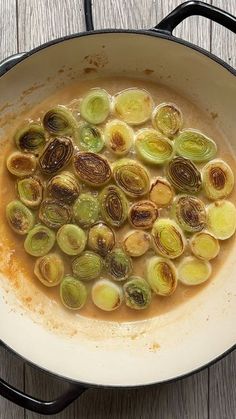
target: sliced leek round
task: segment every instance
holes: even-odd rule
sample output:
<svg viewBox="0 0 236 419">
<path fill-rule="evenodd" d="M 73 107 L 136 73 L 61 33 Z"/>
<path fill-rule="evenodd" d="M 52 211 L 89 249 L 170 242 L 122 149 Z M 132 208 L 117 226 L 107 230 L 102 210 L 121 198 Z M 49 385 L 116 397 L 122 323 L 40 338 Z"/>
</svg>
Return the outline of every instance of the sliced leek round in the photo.
<svg viewBox="0 0 236 419">
<path fill-rule="evenodd" d="M 76 144 L 82 152 L 83 151 L 87 151 L 91 152 L 98 153 L 103 149 L 104 145 L 104 138 L 102 132 L 96 126 L 86 123 L 84 123 L 78 128 L 77 133 L 75 139 Z"/>
<path fill-rule="evenodd" d="M 123 295 L 122 288 L 118 285 L 107 279 L 101 279 L 94 283 L 92 288 L 92 292 L 91 294 L 93 303 L 100 309 L 106 311 L 111 311 L 115 310 L 119 308 L 121 304 L 123 299 Z"/>
<path fill-rule="evenodd" d="M 65 224 L 67 224 L 71 221 L 72 213 L 70 206 L 69 206 L 64 203 L 60 201 L 48 198 L 44 200 L 43 200 L 40 206 L 39 213 L 39 218 L 43 223 L 49 227 L 54 229 L 58 229 Z"/>
<path fill-rule="evenodd" d="M 139 310 L 148 308 L 151 302 L 151 296 L 152 298 L 151 289 L 147 281 L 146 282 L 143 278 L 136 276 L 134 276 L 129 278 L 129 279 L 125 284 L 123 288 L 124 288 L 124 292 L 125 302 L 126 304 L 129 308 Z"/>
<path fill-rule="evenodd" d="M 172 138 L 182 128 L 183 122 L 183 118 L 182 113 L 179 108 L 175 105 L 170 103 L 164 103 L 156 107 L 153 113 L 152 122 L 154 127 L 167 137 Z"/>
<path fill-rule="evenodd" d="M 51 178 L 47 185 L 47 190 L 49 195 L 55 199 L 64 202 L 68 204 L 70 204 L 74 202 L 78 196 L 80 192 L 80 186 L 76 178 L 71 172 L 67 171 L 64 171 L 59 174 Z"/>
<path fill-rule="evenodd" d="M 124 193 L 121 189 L 114 185 L 107 185 L 102 191 L 99 196 L 99 200 L 101 213 L 103 220 L 110 225 L 115 227 L 119 227 L 126 221 L 128 213 L 128 202 Z"/>
<path fill-rule="evenodd" d="M 216 159 L 211 161 L 204 166 L 202 171 L 203 187 L 205 193 L 208 198 L 212 200 L 222 199 L 228 197 L 231 193 L 233 189 L 234 185 L 234 175 L 229 165 L 221 159 Z"/>
<path fill-rule="evenodd" d="M 30 208 L 34 208 L 39 206 L 42 201 L 43 197 L 43 185 L 39 177 L 33 176 L 29 176 L 31 177 L 22 178 L 18 179 L 17 184 L 17 189 L 18 195 L 23 204 L 24 204 Z"/>
<path fill-rule="evenodd" d="M 176 157 L 168 163 L 166 174 L 169 180 L 172 185 L 177 191 L 184 192 L 191 194 L 195 194 L 199 192 L 202 186 L 201 174 L 197 168 L 191 160 L 181 157 Z"/>
<path fill-rule="evenodd" d="M 183 230 L 189 233 L 197 232 L 203 230 L 206 225 L 206 212 L 204 203 L 198 198 L 194 196 L 186 195 L 177 195 L 173 203 L 171 212 L 177 222 Z"/>
<path fill-rule="evenodd" d="M 104 223 L 103 222 L 99 222 L 91 226 L 91 227 L 88 233 L 88 247 L 99 254 L 103 257 L 104 257 L 113 249 L 116 240 L 114 231 L 108 226 Z"/>
<path fill-rule="evenodd" d="M 86 235 L 84 231 L 78 226 L 73 224 L 65 224 L 58 230 L 57 235 L 57 243 L 61 250 L 66 254 L 71 256 L 75 256 L 81 254 L 84 249 L 86 245 Z"/>
<path fill-rule="evenodd" d="M 181 132 L 175 140 L 175 149 L 177 154 L 185 158 L 187 158 L 197 163 L 205 162 L 210 160 L 214 158 L 217 152 L 217 147 L 215 142 L 211 139 L 207 137 L 199 131 L 191 129 L 186 129 Z"/>
<path fill-rule="evenodd" d="M 209 260 L 213 259 L 219 254 L 220 248 L 219 242 L 217 238 L 216 238 L 211 234 L 207 231 L 203 231 L 198 233 L 197 233 L 191 238 L 190 243 L 190 247 L 193 254 L 197 257 L 201 259 Z"/>
<path fill-rule="evenodd" d="M 149 196 L 150 200 L 156 204 L 158 208 L 161 208 L 169 206 L 172 203 L 174 195 L 174 191 L 171 185 L 167 180 L 168 179 L 158 176 L 151 185 L 150 193 Z"/>
<path fill-rule="evenodd" d="M 146 229 L 150 229 L 153 225 L 158 216 L 158 210 L 156 205 L 154 202 L 147 200 L 141 200 L 143 201 L 138 201 L 133 204 L 130 208 L 129 210 L 129 214 L 128 218 L 130 223 L 132 227 L 137 228 Z"/>
<path fill-rule="evenodd" d="M 106 158 L 99 155 L 95 153 L 89 152 L 77 152 L 74 157 L 74 166 L 75 172 L 79 179 L 89 185 L 95 187 L 99 187 L 105 185 L 110 179 L 112 174 L 109 162 Z"/>
<path fill-rule="evenodd" d="M 141 230 L 136 230 L 129 232 L 125 237 L 123 241 L 123 247 L 125 251 L 129 256 L 134 257 L 139 257 L 143 255 L 149 250 L 151 241 L 150 239 L 150 235 L 148 233 Z"/>
<path fill-rule="evenodd" d="M 106 267 L 107 271 L 112 277 L 115 281 L 121 281 L 127 279 L 130 274 L 131 274 L 133 267 L 132 259 L 121 249 L 120 248 L 116 248 L 109 253 L 106 258 Z"/>
<path fill-rule="evenodd" d="M 178 267 L 178 277 L 179 281 L 183 283 L 185 285 L 192 286 L 201 284 L 208 280 L 211 274 L 212 270 L 211 266 L 209 262 L 204 260 L 201 260 L 193 256 L 188 256 L 184 258 L 183 259 Z"/>
<path fill-rule="evenodd" d="M 10 173 L 18 177 L 30 176 L 31 175 L 36 171 L 37 161 L 35 155 L 31 154 L 25 154 L 18 151 L 11 153 L 7 159 L 6 165 Z"/>
<path fill-rule="evenodd" d="M 57 254 L 55 253 L 50 253 L 46 255 L 36 260 L 36 261 L 34 269 L 34 273 L 42 284 L 48 287 L 53 287 L 58 285 L 61 281 L 64 275 L 64 266 L 62 258 Z"/>
<path fill-rule="evenodd" d="M 236 210 L 235 206 L 232 202 L 225 200 L 216 201 L 207 206 L 207 223 L 209 231 L 218 239 L 225 240 L 231 237 L 235 233 L 236 229 Z"/>
<path fill-rule="evenodd" d="M 45 226 L 40 224 L 37 224 L 29 231 L 24 243 L 24 247 L 26 252 L 32 256 L 38 257 L 46 255 L 53 247 L 55 243 L 55 234 L 52 230 Z"/>
<path fill-rule="evenodd" d="M 172 259 L 179 257 L 183 253 L 185 249 L 186 244 L 186 240 L 180 228 L 177 223 L 173 220 L 166 218 L 159 218 L 153 225 L 152 233 L 155 250 L 162 256 Z"/>
<path fill-rule="evenodd" d="M 162 165 L 167 163 L 173 158 L 174 152 L 173 144 L 166 138 L 156 130 L 149 128 L 144 128 L 137 133 L 135 143 L 135 147 L 137 154 L 144 162 L 149 163 L 155 165 Z"/>
<path fill-rule="evenodd" d="M 150 95 L 147 91 L 140 89 L 134 88 L 130 88 L 120 92 L 120 93 L 115 96 L 114 107 L 116 115 L 127 123 L 133 125 L 137 125 L 142 124 L 149 120 L 151 116 L 153 108 L 153 101 Z"/>
<path fill-rule="evenodd" d="M 71 135 L 76 128 L 77 126 L 77 122 L 75 118 L 70 110 L 64 106 L 59 105 L 54 108 L 51 109 L 44 115 L 43 122 L 44 127 L 50 134 L 55 135 L 67 136 Z"/>
<path fill-rule="evenodd" d="M 140 164 L 134 160 L 125 158 L 117 161 L 113 164 L 113 176 L 117 185 L 124 191 L 126 195 L 136 198 L 140 197 L 148 193 L 150 188 L 150 177 L 145 167 Z"/>
<path fill-rule="evenodd" d="M 83 252 L 72 261 L 72 271 L 74 276 L 79 279 L 84 281 L 88 281 L 93 280 L 99 277 L 102 271 L 103 267 L 103 260 L 100 255 L 96 254 L 95 252 L 89 251 L 88 252 L 87 250 Z"/>
<path fill-rule="evenodd" d="M 93 224 L 98 220 L 99 214 L 100 209 L 99 204 L 97 197 L 95 197 L 90 193 L 83 193 L 85 194 L 81 194 L 75 202 L 73 206 L 73 213 L 75 221 L 80 225 L 85 228 L 90 226 Z"/>
<path fill-rule="evenodd" d="M 33 227 L 35 223 L 35 217 L 31 210 L 24 205 L 21 201 L 17 200 L 12 200 L 6 207 L 6 217 L 9 225 L 14 232 L 18 234 L 23 235 L 27 234 Z"/>
<path fill-rule="evenodd" d="M 134 134 L 132 128 L 124 122 L 116 119 L 111 121 L 106 124 L 104 132 L 105 142 L 106 146 L 111 152 L 118 156 L 123 156 L 127 154 L 130 150 L 133 144 L 134 138 Z"/>
<path fill-rule="evenodd" d="M 158 295 L 165 296 L 169 296 L 175 292 L 177 285 L 177 271 L 174 263 L 169 260 L 165 258 L 155 256 L 149 259 L 147 269 L 147 280 L 150 286 L 154 292 Z"/>
<path fill-rule="evenodd" d="M 87 298 L 87 290 L 85 286 L 82 282 L 70 275 L 66 275 L 63 279 L 60 285 L 60 294 L 61 300 L 64 306 L 69 309 L 73 310 L 77 310 L 82 308 L 86 302 Z"/>
<path fill-rule="evenodd" d="M 35 154 L 37 155 L 40 152 L 44 146 L 46 142 L 46 138 L 44 130 L 42 126 L 40 125 L 35 123 L 31 123 L 31 124 L 24 126 L 17 130 L 14 137 L 15 142 L 18 149 L 23 152 Z"/>
<path fill-rule="evenodd" d="M 99 124 L 105 121 L 108 116 L 110 112 L 110 98 L 108 94 L 104 89 L 94 88 L 89 91 L 83 98 L 80 107 L 80 113 L 82 117 L 88 122 L 92 124 Z"/>
<path fill-rule="evenodd" d="M 56 137 L 49 142 L 45 147 L 39 159 L 39 165 L 42 172 L 47 175 L 52 175 L 65 168 L 69 163 L 73 155 L 74 151 L 73 143 L 70 138 L 62 137 Z"/>
</svg>

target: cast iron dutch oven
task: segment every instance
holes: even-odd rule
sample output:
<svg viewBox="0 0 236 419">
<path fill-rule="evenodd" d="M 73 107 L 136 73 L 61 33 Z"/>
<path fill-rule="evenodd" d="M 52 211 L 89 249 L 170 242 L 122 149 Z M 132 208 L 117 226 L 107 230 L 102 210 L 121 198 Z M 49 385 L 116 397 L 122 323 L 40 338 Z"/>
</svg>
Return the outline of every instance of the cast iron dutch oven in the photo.
<svg viewBox="0 0 236 419">
<path fill-rule="evenodd" d="M 133 387 L 154 384 L 179 378 L 203 368 L 235 348 L 236 336 L 236 248 L 229 256 L 214 281 L 193 299 L 163 315 L 143 322 L 118 324 L 81 318 L 79 337 L 70 338 L 51 332 L 38 323 L 33 321 L 28 314 L 9 309 L 3 298 L 5 292 L 0 288 L 0 337 L 2 344 L 36 366 L 61 377 L 71 383 L 68 391 L 57 400 L 46 402 L 35 399 L 17 390 L 2 380 L 0 382 L 0 394 L 21 406 L 44 415 L 59 412 L 91 386 Z M 97 76 L 122 75 L 137 77 L 142 75 L 145 69 L 154 69 L 151 80 L 164 83 L 190 99 L 201 108 L 212 110 L 218 114 L 218 125 L 231 142 L 232 150 L 236 152 L 235 134 L 236 130 L 235 108 L 236 102 L 236 71 L 218 58 L 196 46 L 175 37 L 172 32 L 179 23 L 191 15 L 200 15 L 215 21 L 236 33 L 236 18 L 213 6 L 197 1 L 189 1 L 179 6 L 154 28 L 150 30 L 93 30 L 90 2 L 85 2 L 86 21 L 88 31 L 51 41 L 29 52 L 11 57 L 0 64 L 0 107 L 7 103 L 16 103 L 13 110 L 17 111 L 16 99 L 25 91 L 36 84 L 42 84 L 41 88 L 29 95 L 26 100 L 33 106 L 56 90 L 61 79 L 65 85 L 71 81 L 65 73 L 57 73 L 65 63 L 80 84 L 86 76 L 87 57 L 100 57 L 100 65 Z M 156 341 L 160 348 L 156 351 L 148 350 Z"/>
</svg>

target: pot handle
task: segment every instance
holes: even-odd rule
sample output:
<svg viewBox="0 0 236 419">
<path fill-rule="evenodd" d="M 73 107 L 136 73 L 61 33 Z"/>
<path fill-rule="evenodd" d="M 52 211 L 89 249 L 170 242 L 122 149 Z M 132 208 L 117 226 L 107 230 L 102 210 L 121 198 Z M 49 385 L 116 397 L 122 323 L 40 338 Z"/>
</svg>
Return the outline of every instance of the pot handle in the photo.
<svg viewBox="0 0 236 419">
<path fill-rule="evenodd" d="M 26 53 L 24 52 L 20 53 L 17 53 L 5 59 L 0 62 L 0 76 L 1 76 L 5 73 L 11 68 L 19 62 L 23 58 Z"/>
<path fill-rule="evenodd" d="M 63 410 L 87 390 L 87 388 L 79 385 L 70 383 L 69 388 L 58 398 L 54 400 L 50 401 L 43 401 L 35 398 L 27 394 L 22 392 L 10 385 L 6 382 L 0 378 L 0 395 L 12 402 L 24 408 L 42 415 L 52 415 L 60 412 Z"/>
<path fill-rule="evenodd" d="M 88 388 L 85 386 L 73 383 L 68 383 L 69 385 L 68 389 L 64 391 L 64 393 L 56 399 L 49 401 L 44 401 L 33 397 L 19 390 L 12 386 L 2 379 L 0 377 L 0 395 L 6 399 L 21 407 L 36 413 L 44 415 L 51 415 L 59 413 L 63 410 L 70 404 L 83 394 Z M 1 345 L 7 348 L 1 340 L 0 341 L 0 345 Z"/>
<path fill-rule="evenodd" d="M 210 19 L 222 25 L 236 34 L 236 17 L 225 11 L 212 5 L 199 1 L 188 1 L 181 4 L 177 7 L 158 24 L 152 29 L 156 30 L 160 30 L 172 35 L 172 33 L 176 26 L 188 17 L 195 15 L 199 15 Z"/>
</svg>

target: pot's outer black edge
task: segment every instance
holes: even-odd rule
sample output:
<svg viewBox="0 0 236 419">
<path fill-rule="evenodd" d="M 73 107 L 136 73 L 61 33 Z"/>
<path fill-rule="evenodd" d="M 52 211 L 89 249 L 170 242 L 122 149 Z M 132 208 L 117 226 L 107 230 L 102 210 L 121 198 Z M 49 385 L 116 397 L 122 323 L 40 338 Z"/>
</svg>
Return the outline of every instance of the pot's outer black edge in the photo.
<svg viewBox="0 0 236 419">
<path fill-rule="evenodd" d="M 134 34 L 158 37 L 164 39 L 181 44 L 202 54 L 223 67 L 235 76 L 236 74 L 236 70 L 215 55 L 199 47 L 181 39 L 175 37 L 167 32 L 156 29 L 150 30 L 133 30 L 111 29 L 106 30 L 98 30 L 91 32 L 82 32 L 78 34 L 70 35 L 48 42 L 38 47 L 33 49 L 17 59 L 17 60 L 12 57 L 12 63 L 10 58 L 0 63 L 0 78 L 12 68 L 13 68 L 19 63 L 41 50 L 62 42 L 75 38 L 86 36 L 110 33 L 115 33 Z M 185 378 L 193 374 L 201 371 L 217 362 L 236 349 L 236 344 L 218 357 L 206 364 L 186 374 L 181 375 L 169 380 L 165 380 L 144 385 L 124 386 L 106 386 L 90 383 L 86 383 L 66 378 L 57 374 L 53 374 L 56 377 L 62 380 L 70 382 L 72 387 L 75 385 L 78 386 L 78 396 L 88 388 L 118 388 L 125 389 L 142 388 L 168 382 L 174 382 L 180 379 Z M 26 362 L 42 371 L 52 374 L 52 372 L 39 366 L 19 355 L 11 348 L 1 341 L 0 342 L 7 350 L 8 350 L 14 353 L 18 357 L 22 359 Z M 47 403 L 53 405 L 54 402 L 46 402 L 36 401 L 47 409 Z M 55 409 L 51 412 L 46 410 L 44 414 L 56 413 Z M 32 408 L 29 403 L 28 409 Z M 73 400 L 77 397 L 75 396 Z M 66 407 L 67 403 L 64 407 Z"/>
</svg>

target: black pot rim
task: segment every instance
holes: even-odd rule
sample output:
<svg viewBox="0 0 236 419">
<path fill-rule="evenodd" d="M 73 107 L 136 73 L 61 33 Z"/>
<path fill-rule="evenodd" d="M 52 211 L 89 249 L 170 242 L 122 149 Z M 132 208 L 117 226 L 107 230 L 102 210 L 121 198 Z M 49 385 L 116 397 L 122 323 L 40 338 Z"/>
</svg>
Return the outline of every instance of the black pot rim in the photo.
<svg viewBox="0 0 236 419">
<path fill-rule="evenodd" d="M 103 30 L 96 30 L 89 32 L 82 32 L 61 37 L 47 42 L 27 52 L 23 55 L 8 69 L 0 76 L 1 77 L 21 62 L 38 52 L 51 46 L 76 38 L 104 34 L 120 33 L 127 34 L 133 34 L 149 36 L 165 39 L 185 46 L 202 54 L 223 67 L 236 77 L 236 69 L 235 69 L 218 57 L 202 48 L 189 42 L 176 37 L 169 33 L 164 31 L 154 29 L 148 30 L 145 29 L 141 30 L 117 29 L 105 29 Z M 181 379 L 186 378 L 207 368 L 213 365 L 217 362 L 225 357 L 236 349 L 236 344 L 217 357 L 205 364 L 187 373 L 182 374 L 172 378 L 145 384 L 139 384 L 130 386 L 122 385 L 105 385 L 86 382 L 71 379 L 56 373 L 50 371 L 43 367 L 38 365 L 22 356 L 0 339 L 0 344 L 7 350 L 15 355 L 20 359 L 39 370 L 51 375 L 61 380 L 75 384 L 79 387 L 89 388 L 118 389 L 116 388 L 125 389 L 132 389 L 148 387 L 161 384 L 174 382 Z M 4 66 L 5 59 L 0 64 L 0 71 L 3 64 Z"/>
</svg>

